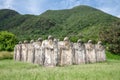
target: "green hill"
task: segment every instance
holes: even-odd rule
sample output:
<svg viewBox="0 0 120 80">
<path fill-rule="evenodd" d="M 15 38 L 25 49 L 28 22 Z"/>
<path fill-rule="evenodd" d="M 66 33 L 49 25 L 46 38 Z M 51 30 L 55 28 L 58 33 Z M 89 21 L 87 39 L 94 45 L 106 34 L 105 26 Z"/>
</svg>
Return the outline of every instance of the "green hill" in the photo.
<svg viewBox="0 0 120 80">
<path fill-rule="evenodd" d="M 113 24 L 117 22 L 120 22 L 120 19 L 118 18 L 103 12 L 99 10 L 88 6 L 82 5 L 80 6 L 78 6 L 71 9 L 59 10 L 49 10 L 42 14 L 38 16 L 34 15 L 22 15 L 15 11 L 6 9 L 0 10 L 0 31 L 6 30 L 12 32 L 17 35 L 17 36 L 19 40 L 30 39 L 38 39 L 36 38 L 41 37 L 45 38 L 50 34 L 56 37 L 61 39 L 66 36 L 68 36 L 75 39 L 81 38 L 85 40 L 91 39 L 96 40 L 98 39 L 99 33 L 102 30 L 107 29 Z"/>
</svg>

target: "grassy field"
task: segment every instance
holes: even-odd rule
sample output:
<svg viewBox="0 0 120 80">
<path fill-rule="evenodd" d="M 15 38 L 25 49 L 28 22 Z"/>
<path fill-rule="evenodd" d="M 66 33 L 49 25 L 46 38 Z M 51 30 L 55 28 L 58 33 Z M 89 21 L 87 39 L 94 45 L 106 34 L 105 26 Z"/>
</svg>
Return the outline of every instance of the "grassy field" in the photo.
<svg viewBox="0 0 120 80">
<path fill-rule="evenodd" d="M 12 60 L 1 60 L 0 63 L 0 80 L 120 80 L 120 60 L 108 60 L 107 62 L 101 63 L 90 64 L 76 65 L 69 66 L 63 67 L 57 67 L 53 68 L 49 67 L 42 67 L 37 65 L 29 64 L 31 63 L 16 62 Z"/>
<path fill-rule="evenodd" d="M 29 63 L 17 62 L 11 59 L 12 60 L 8 59 L 0 60 L 0 80 L 120 80 L 120 60 L 117 60 L 117 58 L 120 56 L 107 55 L 107 56 L 111 58 L 115 58 L 116 60 L 112 59 L 109 59 L 105 62 L 101 63 L 89 64 L 75 65 L 63 67 L 53 67 L 55 68 L 48 67 L 44 67 L 37 65 L 31 64 Z"/>
</svg>

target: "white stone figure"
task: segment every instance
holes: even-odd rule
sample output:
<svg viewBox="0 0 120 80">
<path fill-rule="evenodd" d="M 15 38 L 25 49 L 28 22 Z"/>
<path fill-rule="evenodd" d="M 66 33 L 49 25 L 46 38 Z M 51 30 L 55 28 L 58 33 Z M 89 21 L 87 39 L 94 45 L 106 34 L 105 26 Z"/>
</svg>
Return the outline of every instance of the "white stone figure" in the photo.
<svg viewBox="0 0 120 80">
<path fill-rule="evenodd" d="M 50 36 L 52 35 L 48 36 L 48 40 L 43 41 L 43 44 L 42 44 L 44 48 L 44 55 L 45 59 L 44 62 L 44 66 L 46 66 L 51 67 L 56 66 L 56 62 L 55 58 L 56 60 L 54 49 L 54 41 L 52 36 Z"/>
<path fill-rule="evenodd" d="M 57 64 L 58 66 L 62 66 L 61 63 L 61 59 L 62 49 L 64 46 L 64 42 L 63 41 L 59 41 L 58 44 L 58 57 Z"/>
<path fill-rule="evenodd" d="M 14 54 L 13 57 L 15 61 L 16 59 L 17 49 L 17 45 L 15 45 L 14 50 Z"/>
<path fill-rule="evenodd" d="M 21 57 L 21 61 L 26 62 L 28 57 L 28 41 L 26 39 L 22 45 Z"/>
<path fill-rule="evenodd" d="M 82 43 L 80 39 L 79 39 L 77 43 L 74 43 L 74 44 L 70 42 L 68 37 L 66 37 L 65 36 L 64 41 L 58 41 L 58 40 L 53 38 L 52 36 L 48 36 L 48 40 L 41 41 L 43 40 L 40 37 L 35 43 L 32 39 L 30 43 L 27 42 L 27 40 L 23 41 L 25 42 L 21 44 L 21 42 L 14 47 L 14 60 L 19 61 L 28 62 L 37 64 L 46 66 L 51 67 L 59 65 L 61 66 L 68 65 L 77 64 L 88 63 L 92 63 L 104 61 L 106 60 L 105 50 L 106 49 L 102 46 L 101 41 L 97 41 L 99 42 L 95 45 L 91 43 L 93 42 L 90 40 L 89 39 L 88 43 L 84 44 Z"/>
<path fill-rule="evenodd" d="M 59 61 L 58 55 L 59 56 L 58 50 L 59 52 L 58 47 L 58 40 L 56 39 L 54 39 L 54 41 L 53 45 L 54 49 L 52 61 L 53 61 L 53 66 L 57 66 Z"/>
<path fill-rule="evenodd" d="M 21 44 L 22 42 L 20 40 L 19 44 L 17 44 L 14 48 L 14 60 L 19 61 L 21 60 L 21 52 L 22 48 Z"/>
<path fill-rule="evenodd" d="M 92 44 L 92 40 L 89 40 L 87 44 L 85 44 L 86 52 L 86 63 L 95 63 L 96 61 L 95 46 L 96 45 Z"/>
<path fill-rule="evenodd" d="M 27 62 L 32 63 L 34 63 L 35 49 L 33 44 L 34 40 L 33 40 L 32 39 L 28 45 L 28 57 Z"/>
<path fill-rule="evenodd" d="M 38 38 L 38 40 L 37 41 L 33 43 L 35 50 L 34 63 L 36 64 L 43 65 L 43 59 L 42 46 L 41 47 L 42 43 L 42 38 Z"/>
<path fill-rule="evenodd" d="M 72 63 L 72 58 L 73 54 L 72 53 L 72 44 L 70 42 L 68 37 L 65 37 L 63 42 L 59 42 L 59 46 L 58 44 L 59 48 L 60 53 L 59 51 L 60 59 L 59 65 L 62 66 L 67 65 L 71 65 Z"/>
<path fill-rule="evenodd" d="M 84 64 L 85 62 L 85 46 L 81 40 L 80 39 L 76 42 L 78 43 L 74 43 L 74 57 L 73 55 L 74 59 L 74 64 Z"/>
<path fill-rule="evenodd" d="M 98 41 L 98 42 L 95 47 L 96 51 L 96 56 L 97 62 L 105 61 L 106 59 L 105 50 L 104 46 L 103 46 L 101 41 Z"/>
<path fill-rule="evenodd" d="M 15 45 L 14 50 L 14 57 L 13 55 L 15 61 L 16 59 L 17 49 L 17 45 Z"/>
</svg>

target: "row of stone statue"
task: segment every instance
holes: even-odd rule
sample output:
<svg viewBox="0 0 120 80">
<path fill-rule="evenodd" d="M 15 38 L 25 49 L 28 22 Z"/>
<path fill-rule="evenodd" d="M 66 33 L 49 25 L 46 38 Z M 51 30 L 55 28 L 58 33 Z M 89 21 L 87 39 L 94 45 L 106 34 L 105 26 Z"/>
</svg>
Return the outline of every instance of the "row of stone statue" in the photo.
<svg viewBox="0 0 120 80">
<path fill-rule="evenodd" d="M 58 40 L 53 38 L 52 36 L 48 36 L 48 40 L 43 40 L 40 38 L 36 41 L 31 40 L 29 44 L 26 40 L 23 43 L 19 42 L 20 43 L 16 45 L 14 49 L 14 58 L 17 62 L 18 61 L 28 62 L 45 66 L 58 66 L 56 65 L 60 66 L 76 64 L 92 63 L 104 61 L 106 60 L 105 52 L 105 48 L 101 45 L 101 41 L 97 41 L 99 42 L 96 44 L 92 44 L 92 40 L 89 40 L 88 43 L 83 43 L 80 39 L 75 43 L 70 42 L 68 37 L 65 37 L 63 41 L 58 41 Z"/>
</svg>

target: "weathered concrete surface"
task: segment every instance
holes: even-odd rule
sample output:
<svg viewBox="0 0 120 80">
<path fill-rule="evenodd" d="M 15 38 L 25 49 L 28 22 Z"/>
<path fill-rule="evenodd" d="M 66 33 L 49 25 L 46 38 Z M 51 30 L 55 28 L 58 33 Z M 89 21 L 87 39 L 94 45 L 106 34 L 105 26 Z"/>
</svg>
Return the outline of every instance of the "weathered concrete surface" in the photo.
<svg viewBox="0 0 120 80">
<path fill-rule="evenodd" d="M 72 60 L 73 57 L 71 56 L 73 56 L 72 51 L 72 46 L 70 42 L 68 37 L 66 37 L 65 36 L 64 41 L 59 43 L 60 57 L 60 61 L 59 65 L 62 66 L 67 65 L 71 65 L 72 63 L 73 58 Z"/>
<path fill-rule="evenodd" d="M 103 45 L 101 43 L 103 42 L 99 41 L 98 42 L 95 47 L 96 52 L 96 56 L 97 62 L 105 61 L 106 59 L 105 53 L 105 49 Z"/>
<path fill-rule="evenodd" d="M 32 43 L 29 43 L 28 46 L 28 55 L 27 62 L 32 63 L 34 63 L 34 60 L 35 56 L 34 58 L 35 54 L 35 49 Z"/>
<path fill-rule="evenodd" d="M 73 57 L 74 59 L 73 58 L 74 62 L 72 63 L 77 64 L 81 64 L 85 63 L 85 45 L 81 43 L 77 42 L 79 43 L 74 43 L 74 53 L 73 51 L 74 55 Z"/>
<path fill-rule="evenodd" d="M 44 66 L 52 67 L 56 66 L 60 65 L 58 66 L 63 66 L 75 64 L 93 63 L 98 62 L 105 61 L 106 59 L 105 52 L 105 48 L 102 46 L 100 40 L 97 45 L 92 44 L 92 41 L 90 40 L 89 39 L 88 43 L 81 43 L 83 42 L 79 39 L 77 43 L 71 43 L 68 37 L 66 37 L 65 36 L 64 41 L 60 41 L 57 39 L 55 39 L 51 36 L 49 36 L 47 40 L 42 41 L 42 40 L 40 37 L 35 43 L 34 40 L 31 40 L 31 41 L 29 44 L 25 39 L 24 43 L 20 44 L 22 43 L 16 45 L 14 49 L 14 59 L 17 61 L 29 62 L 31 63 L 38 64 Z"/>
<path fill-rule="evenodd" d="M 91 41 L 90 39 L 86 45 L 85 43 L 86 53 L 86 63 L 95 63 L 96 61 L 96 56 L 95 49 L 95 45 L 91 43 L 93 42 Z"/>
<path fill-rule="evenodd" d="M 52 36 L 48 36 L 48 40 L 44 40 L 42 44 L 44 51 L 43 49 L 44 55 L 44 60 L 45 58 L 44 62 L 44 66 L 48 66 L 51 67 L 56 66 L 57 62 L 57 56 L 56 52 L 57 52 L 55 48 L 55 45 L 57 45 L 57 43 L 55 43 L 54 38 Z"/>
<path fill-rule="evenodd" d="M 43 60 L 42 47 L 41 48 L 42 43 L 38 41 L 33 43 L 35 50 L 35 54 L 34 63 L 36 64 L 43 65 Z"/>
<path fill-rule="evenodd" d="M 14 58 L 16 61 L 21 61 L 21 56 L 22 46 L 20 42 L 19 44 L 17 44 L 14 48 L 14 55 L 15 53 Z"/>
<path fill-rule="evenodd" d="M 14 57 L 13 55 L 15 61 L 16 59 L 17 49 L 17 45 L 19 44 L 15 45 L 14 50 Z"/>
<path fill-rule="evenodd" d="M 28 56 L 28 50 L 27 46 L 28 48 L 27 43 L 23 44 L 22 43 L 22 47 L 21 56 L 21 61 L 26 62 L 28 57 L 27 54 Z"/>
</svg>

